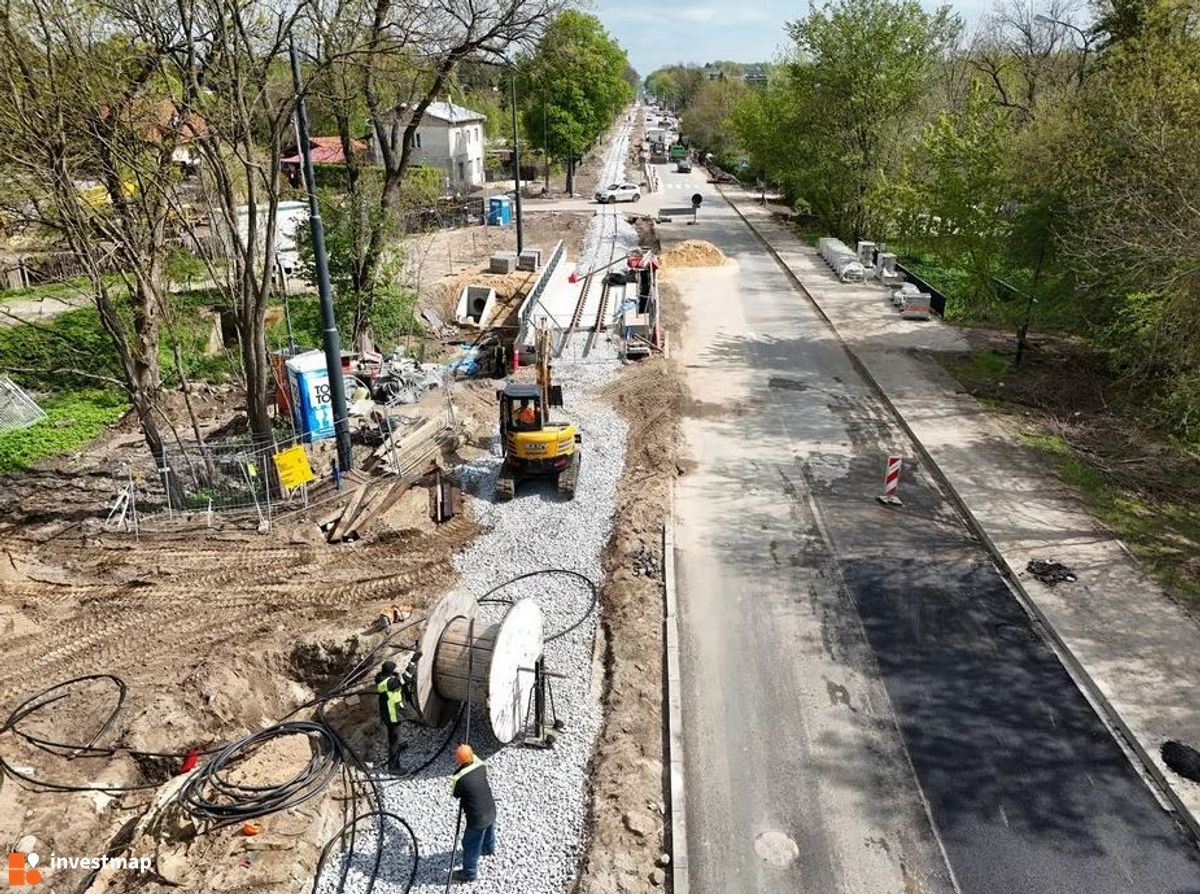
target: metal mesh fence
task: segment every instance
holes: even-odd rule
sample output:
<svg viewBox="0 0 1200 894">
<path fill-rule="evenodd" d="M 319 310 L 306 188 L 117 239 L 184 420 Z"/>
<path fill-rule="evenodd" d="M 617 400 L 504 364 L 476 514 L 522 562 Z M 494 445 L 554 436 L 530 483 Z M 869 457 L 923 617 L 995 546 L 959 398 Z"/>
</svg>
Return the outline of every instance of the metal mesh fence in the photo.
<svg viewBox="0 0 1200 894">
<path fill-rule="evenodd" d="M 273 515 L 307 506 L 317 479 L 307 480 L 304 470 L 316 471 L 312 447 L 293 436 L 279 438 L 266 445 L 256 445 L 247 436 L 215 442 L 178 442 L 165 447 L 163 464 L 159 466 L 149 460 L 123 464 L 114 475 L 117 493 L 108 521 L 111 525 L 134 526 L 138 513 L 209 513 L 239 511 L 256 514 L 262 524 L 269 525 Z"/>
<path fill-rule="evenodd" d="M 47 417 L 46 415 L 28 395 L 8 377 L 0 375 L 0 432 L 27 427 Z"/>
</svg>

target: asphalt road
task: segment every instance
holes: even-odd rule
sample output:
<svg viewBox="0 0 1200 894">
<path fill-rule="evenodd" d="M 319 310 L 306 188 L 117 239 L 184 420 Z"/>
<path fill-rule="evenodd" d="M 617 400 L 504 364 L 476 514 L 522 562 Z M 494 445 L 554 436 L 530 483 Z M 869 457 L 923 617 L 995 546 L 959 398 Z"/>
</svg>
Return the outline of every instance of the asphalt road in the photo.
<svg viewBox="0 0 1200 894">
<path fill-rule="evenodd" d="M 642 200 L 641 207 L 683 207 L 694 190 L 706 195 L 697 224 L 672 223 L 674 236 L 711 240 L 736 262 L 723 268 L 682 270 L 671 276 L 683 295 L 689 321 L 675 345 L 693 395 L 684 427 L 691 462 L 675 493 L 691 887 L 695 892 L 968 892 L 972 894 L 1112 894 L 1119 892 L 1200 892 L 1200 860 L 1194 846 L 1161 806 L 1029 621 L 986 556 L 817 314 L 793 289 L 763 247 L 700 175 L 682 176 L 662 166 L 664 191 Z M 890 510 L 875 502 L 888 452 L 905 456 L 904 509 Z"/>
</svg>

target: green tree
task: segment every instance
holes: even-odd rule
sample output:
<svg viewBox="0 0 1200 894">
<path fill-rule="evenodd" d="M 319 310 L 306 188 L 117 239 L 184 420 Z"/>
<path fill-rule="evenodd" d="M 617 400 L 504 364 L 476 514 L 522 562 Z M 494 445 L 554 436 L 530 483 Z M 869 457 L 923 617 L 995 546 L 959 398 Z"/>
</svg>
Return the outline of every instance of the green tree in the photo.
<svg viewBox="0 0 1200 894">
<path fill-rule="evenodd" d="M 567 160 L 569 189 L 574 158 L 603 134 L 633 97 L 634 89 L 626 75 L 630 69 L 626 53 L 594 16 L 574 10 L 561 13 L 552 21 L 533 52 L 519 60 L 518 91 L 525 105 L 522 115 L 526 131 L 535 142 L 547 144 L 550 157 Z"/>
<path fill-rule="evenodd" d="M 732 125 L 731 116 L 750 89 L 741 78 L 726 78 L 704 82 L 684 111 L 681 120 L 681 130 L 688 135 L 699 148 L 714 155 L 720 165 L 731 165 L 739 147 L 736 132 Z"/>
<path fill-rule="evenodd" d="M 749 98 L 750 112 L 733 117 L 743 143 L 754 152 L 752 164 L 786 182 L 794 192 L 838 234 L 855 239 L 884 226 L 883 204 L 889 180 L 897 172 L 905 143 L 927 98 L 934 74 L 961 29 L 959 22 L 946 7 L 928 13 L 914 0 L 833 0 L 787 26 L 794 53 L 783 78 L 763 94 Z"/>
</svg>

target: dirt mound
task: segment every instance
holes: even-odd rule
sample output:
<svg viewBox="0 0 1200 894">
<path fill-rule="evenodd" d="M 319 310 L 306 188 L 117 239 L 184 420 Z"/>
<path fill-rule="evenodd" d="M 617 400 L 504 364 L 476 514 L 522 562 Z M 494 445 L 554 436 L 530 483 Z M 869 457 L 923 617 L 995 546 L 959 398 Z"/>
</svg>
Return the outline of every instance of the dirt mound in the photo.
<svg viewBox="0 0 1200 894">
<path fill-rule="evenodd" d="M 700 240 L 688 240 L 664 253 L 660 258 L 663 266 L 667 268 L 678 267 L 712 267 L 724 265 L 727 259 L 717 247 L 708 242 Z"/>
<path fill-rule="evenodd" d="M 527 289 L 532 286 L 537 274 L 532 272 L 522 271 L 506 274 L 495 274 L 483 271 L 467 271 L 445 278 L 442 283 L 442 294 L 435 308 L 445 321 L 453 321 L 462 289 L 468 285 L 486 286 L 495 290 L 498 300 L 505 302 L 512 301 L 515 309 L 517 296 L 523 296 Z"/>
</svg>

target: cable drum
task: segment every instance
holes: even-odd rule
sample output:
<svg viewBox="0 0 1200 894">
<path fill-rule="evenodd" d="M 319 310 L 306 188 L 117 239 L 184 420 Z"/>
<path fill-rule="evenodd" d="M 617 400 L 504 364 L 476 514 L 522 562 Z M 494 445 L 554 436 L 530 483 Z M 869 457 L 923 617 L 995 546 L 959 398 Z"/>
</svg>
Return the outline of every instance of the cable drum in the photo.
<svg viewBox="0 0 1200 894">
<path fill-rule="evenodd" d="M 338 770 L 343 758 L 338 740 L 324 723 L 310 721 L 290 721 L 262 730 L 229 745 L 191 776 L 180 791 L 179 800 L 184 809 L 195 818 L 223 824 L 242 822 L 302 804 L 322 792 Z M 230 780 L 229 773 L 235 765 L 250 758 L 267 743 L 280 738 L 298 735 L 307 736 L 313 751 L 306 765 L 287 781 L 265 785 L 256 785 Z"/>
</svg>

